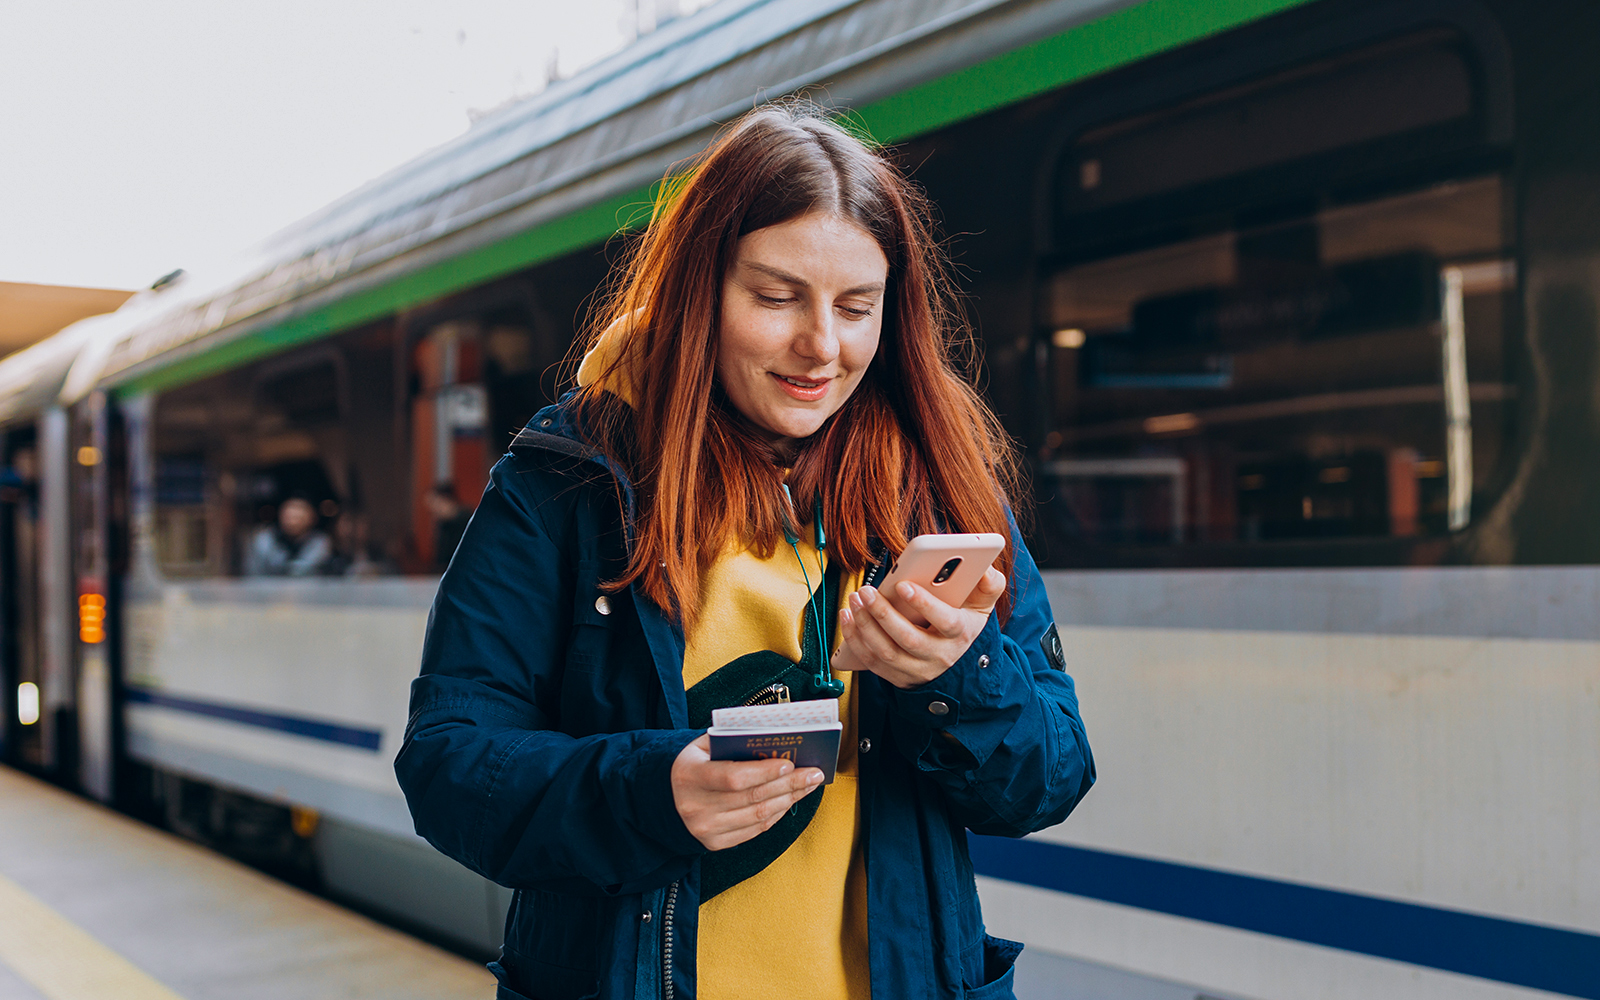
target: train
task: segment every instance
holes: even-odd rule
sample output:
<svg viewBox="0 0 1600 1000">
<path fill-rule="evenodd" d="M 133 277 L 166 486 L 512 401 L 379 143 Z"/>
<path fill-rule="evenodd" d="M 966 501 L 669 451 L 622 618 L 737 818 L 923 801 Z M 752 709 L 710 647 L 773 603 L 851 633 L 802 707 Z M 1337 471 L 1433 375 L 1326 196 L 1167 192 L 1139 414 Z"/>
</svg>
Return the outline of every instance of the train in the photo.
<svg viewBox="0 0 1600 1000">
<path fill-rule="evenodd" d="M 1600 997 L 1600 236 L 1600 6 L 1552 0 L 719 0 L 379 178 L 228 263 L 179 275 L 0 363 L 0 744 L 5 762 L 269 865 L 468 950 L 493 950 L 510 893 L 456 866 L 417 838 L 391 769 L 437 577 L 497 458 L 530 415 L 558 396 L 590 304 L 666 177 L 757 101 L 806 93 L 890 147 L 931 199 L 961 282 L 984 389 L 1025 459 L 1031 503 L 1018 508 L 1047 584 L 1101 777 L 1069 822 L 1020 840 L 970 837 L 988 927 L 1033 949 L 1210 995 L 1254 999 Z M 251 555 L 273 543 L 292 551 L 269 573 Z"/>
</svg>

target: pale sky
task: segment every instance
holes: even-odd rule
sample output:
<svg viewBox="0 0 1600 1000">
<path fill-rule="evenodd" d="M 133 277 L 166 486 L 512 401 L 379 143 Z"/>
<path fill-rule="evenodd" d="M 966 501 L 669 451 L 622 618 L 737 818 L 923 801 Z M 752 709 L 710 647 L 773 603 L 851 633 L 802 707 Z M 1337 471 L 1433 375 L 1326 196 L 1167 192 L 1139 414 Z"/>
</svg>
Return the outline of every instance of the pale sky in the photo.
<svg viewBox="0 0 1600 1000">
<path fill-rule="evenodd" d="M 542 89 L 554 52 L 563 78 L 623 46 L 632 36 L 633 0 L 58 0 L 0 0 L 0 280 L 135 289 L 178 267 L 193 269 L 242 249 L 408 159 L 467 130 L 469 114 Z M 685 0 L 685 10 L 705 6 L 710 0 Z"/>
</svg>

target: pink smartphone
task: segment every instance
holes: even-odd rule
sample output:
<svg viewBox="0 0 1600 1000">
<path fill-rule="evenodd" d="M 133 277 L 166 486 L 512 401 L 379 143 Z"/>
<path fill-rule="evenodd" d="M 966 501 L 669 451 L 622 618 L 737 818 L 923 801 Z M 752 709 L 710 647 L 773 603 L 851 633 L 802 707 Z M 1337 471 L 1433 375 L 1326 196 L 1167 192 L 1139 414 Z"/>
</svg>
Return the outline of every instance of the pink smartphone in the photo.
<svg viewBox="0 0 1600 1000">
<path fill-rule="evenodd" d="M 1005 546 L 1005 537 L 995 533 L 976 534 L 926 534 L 915 537 L 897 559 L 878 588 L 907 619 L 922 628 L 929 623 L 900 599 L 894 590 L 899 583 L 908 581 L 921 586 L 950 606 L 961 607 Z"/>
</svg>

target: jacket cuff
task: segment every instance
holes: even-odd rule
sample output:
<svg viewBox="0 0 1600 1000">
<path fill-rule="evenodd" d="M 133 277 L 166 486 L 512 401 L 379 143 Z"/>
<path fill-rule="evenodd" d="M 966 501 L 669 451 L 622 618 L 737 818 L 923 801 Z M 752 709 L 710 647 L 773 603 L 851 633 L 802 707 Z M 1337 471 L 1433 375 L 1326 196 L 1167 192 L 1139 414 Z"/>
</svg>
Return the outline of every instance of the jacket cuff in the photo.
<svg viewBox="0 0 1600 1000">
<path fill-rule="evenodd" d="M 1019 687 L 1026 688 L 1027 680 L 1012 657 L 1005 655 L 1005 641 L 995 617 L 991 615 L 983 630 L 960 659 L 943 674 L 924 685 L 908 689 L 892 688 L 894 709 L 890 719 L 898 747 L 923 770 L 965 771 L 977 768 L 994 752 L 1020 716 L 1022 705 Z"/>
<path fill-rule="evenodd" d="M 705 853 L 706 849 L 687 829 L 676 807 L 671 780 L 672 766 L 684 747 L 702 735 L 703 730 L 671 730 L 652 740 L 639 749 L 641 763 L 631 784 L 633 792 L 632 813 L 650 825 L 643 831 L 675 855 L 692 856 Z"/>
</svg>

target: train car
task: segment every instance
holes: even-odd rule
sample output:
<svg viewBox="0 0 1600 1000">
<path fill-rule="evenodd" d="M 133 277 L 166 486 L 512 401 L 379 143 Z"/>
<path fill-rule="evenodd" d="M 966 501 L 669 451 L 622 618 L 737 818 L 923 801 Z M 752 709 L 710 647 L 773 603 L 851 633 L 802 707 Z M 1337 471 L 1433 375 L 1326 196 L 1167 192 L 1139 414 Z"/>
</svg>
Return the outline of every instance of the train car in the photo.
<svg viewBox="0 0 1600 1000">
<path fill-rule="evenodd" d="M 415 837 L 390 770 L 433 588 L 494 461 L 523 421 L 562 389 L 561 365 L 595 291 L 663 176 L 756 100 L 805 91 L 895 147 L 936 204 L 966 288 L 987 393 L 1026 456 L 1034 502 L 1028 516 L 1102 777 L 1068 823 L 1020 841 L 971 838 L 989 929 L 1035 948 L 1217 996 L 1297 998 L 1600 996 L 1600 517 L 1600 130 L 1600 8 L 1567 0 L 721 0 L 366 186 L 280 234 L 235 270 L 177 281 L 0 367 L 5 458 L 6 755 L 204 837 L 308 865 L 331 890 L 471 947 L 493 947 L 507 894 L 443 860 Z"/>
</svg>

